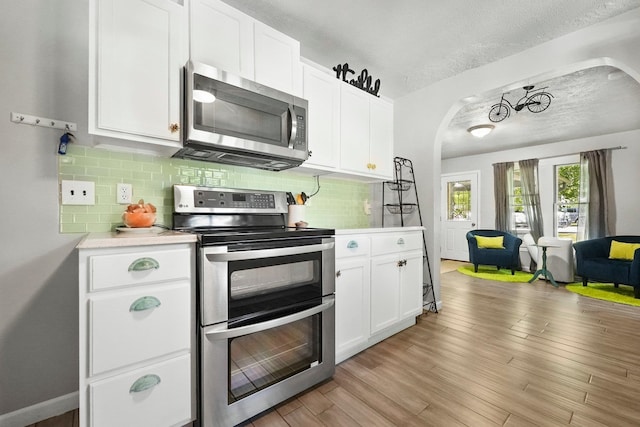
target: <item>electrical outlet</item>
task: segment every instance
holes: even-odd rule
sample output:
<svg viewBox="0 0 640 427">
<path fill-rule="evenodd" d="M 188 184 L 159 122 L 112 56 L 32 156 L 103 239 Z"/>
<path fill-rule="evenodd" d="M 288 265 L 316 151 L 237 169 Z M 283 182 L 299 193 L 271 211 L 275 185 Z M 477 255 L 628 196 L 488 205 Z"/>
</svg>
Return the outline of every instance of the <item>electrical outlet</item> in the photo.
<svg viewBox="0 0 640 427">
<path fill-rule="evenodd" d="M 122 204 L 132 204 L 132 184 L 117 183 L 116 196 L 117 203 Z"/>
<path fill-rule="evenodd" d="M 61 180 L 61 201 L 63 205 L 95 205 L 95 183 L 91 181 L 81 181 Z"/>
</svg>

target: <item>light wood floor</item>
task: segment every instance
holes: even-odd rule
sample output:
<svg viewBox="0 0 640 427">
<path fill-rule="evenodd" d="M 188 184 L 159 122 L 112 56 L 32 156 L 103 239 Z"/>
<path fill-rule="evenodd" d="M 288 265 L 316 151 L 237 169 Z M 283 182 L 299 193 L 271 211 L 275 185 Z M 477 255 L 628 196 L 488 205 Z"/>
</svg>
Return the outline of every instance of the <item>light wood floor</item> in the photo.
<svg viewBox="0 0 640 427">
<path fill-rule="evenodd" d="M 282 404 L 248 423 L 252 427 L 277 426 L 493 426 L 497 425 L 514 426 L 639 426 L 640 420 L 640 307 L 630 307 L 585 298 L 541 281 L 533 284 L 512 284 L 475 279 L 451 270 L 441 275 L 443 307 L 438 314 L 428 313 L 420 317 L 417 325 L 402 332 L 338 365 L 333 379 Z M 76 424 L 40 424 L 36 427 L 68 427 Z"/>
</svg>

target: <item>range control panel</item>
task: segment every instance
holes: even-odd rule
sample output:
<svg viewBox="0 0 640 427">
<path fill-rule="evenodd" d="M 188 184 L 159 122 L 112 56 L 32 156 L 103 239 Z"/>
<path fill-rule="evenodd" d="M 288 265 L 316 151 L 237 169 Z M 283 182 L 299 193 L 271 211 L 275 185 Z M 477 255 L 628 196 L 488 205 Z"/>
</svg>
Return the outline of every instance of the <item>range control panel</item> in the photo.
<svg viewBox="0 0 640 427">
<path fill-rule="evenodd" d="M 196 207 L 219 208 L 239 208 L 262 209 L 275 209 L 275 195 L 268 193 L 254 193 L 236 192 L 214 191 L 194 190 L 194 203 Z"/>
<path fill-rule="evenodd" d="M 283 213 L 287 211 L 286 196 L 285 192 L 220 188 L 174 185 L 174 206 L 175 212 L 188 213 L 206 212 L 217 213 Z"/>
</svg>

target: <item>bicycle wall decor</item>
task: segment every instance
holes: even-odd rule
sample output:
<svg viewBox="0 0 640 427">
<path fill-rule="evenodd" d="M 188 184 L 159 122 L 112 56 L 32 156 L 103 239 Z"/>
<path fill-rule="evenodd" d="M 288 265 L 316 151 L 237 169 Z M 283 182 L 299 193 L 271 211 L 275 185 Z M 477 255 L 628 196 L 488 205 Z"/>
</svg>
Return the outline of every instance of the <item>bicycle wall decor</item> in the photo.
<svg viewBox="0 0 640 427">
<path fill-rule="evenodd" d="M 531 113 L 539 113 L 547 109 L 551 102 L 552 94 L 546 91 L 547 87 L 543 87 L 538 89 L 534 89 L 534 85 L 529 85 L 522 87 L 525 91 L 525 95 L 520 98 L 514 105 L 510 103 L 508 99 L 505 98 L 505 93 L 503 93 L 500 102 L 491 107 L 488 117 L 491 122 L 500 122 L 510 116 L 511 110 L 518 112 L 522 110 L 526 107 Z"/>
</svg>

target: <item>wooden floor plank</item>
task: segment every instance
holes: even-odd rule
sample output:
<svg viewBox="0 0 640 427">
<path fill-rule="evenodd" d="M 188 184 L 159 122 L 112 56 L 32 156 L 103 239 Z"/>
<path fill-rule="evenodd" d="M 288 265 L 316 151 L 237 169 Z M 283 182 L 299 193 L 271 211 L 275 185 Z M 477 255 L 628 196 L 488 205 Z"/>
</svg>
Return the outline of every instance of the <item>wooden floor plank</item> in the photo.
<svg viewBox="0 0 640 427">
<path fill-rule="evenodd" d="M 339 387 L 326 394 L 326 397 L 332 401 L 337 406 L 359 422 L 362 426 L 379 426 L 383 427 L 394 426 L 391 422 L 379 414 L 376 409 L 368 406 L 356 397 Z"/>
<path fill-rule="evenodd" d="M 438 314 L 428 313 L 419 318 L 415 326 L 399 333 L 338 365 L 333 378 L 279 405 L 247 423 L 255 427 L 314 426 L 491 426 L 553 426 L 566 425 L 592 427 L 640 425 L 640 350 L 640 308 L 586 298 L 540 280 L 533 283 L 503 283 L 471 278 L 453 270 L 441 276 L 442 308 Z M 53 418 L 29 427 L 76 427 L 78 410 Z"/>
</svg>

